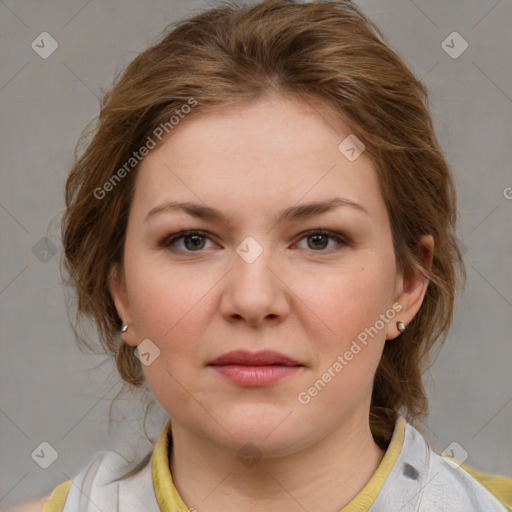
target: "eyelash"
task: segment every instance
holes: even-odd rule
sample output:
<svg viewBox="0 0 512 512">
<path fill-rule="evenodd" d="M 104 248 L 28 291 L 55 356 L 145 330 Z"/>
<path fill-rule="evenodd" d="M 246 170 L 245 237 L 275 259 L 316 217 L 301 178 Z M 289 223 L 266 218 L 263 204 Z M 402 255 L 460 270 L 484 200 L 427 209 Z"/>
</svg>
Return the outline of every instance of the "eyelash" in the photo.
<svg viewBox="0 0 512 512">
<path fill-rule="evenodd" d="M 162 240 L 159 245 L 172 251 L 191 253 L 199 253 L 203 251 L 201 249 L 197 251 L 181 250 L 170 247 L 177 241 L 185 238 L 188 236 L 192 236 L 197 235 L 211 240 L 206 232 L 194 230 L 184 230 L 167 237 Z M 325 236 L 337 242 L 342 248 L 350 245 L 349 241 L 339 233 L 327 230 L 319 229 L 308 231 L 300 235 L 299 241 L 305 238 L 317 235 Z M 316 250 L 311 249 L 312 252 L 323 253 L 329 253 L 334 250 L 338 250 L 341 248 L 335 248 L 333 249 L 323 249 L 315 251 Z"/>
</svg>

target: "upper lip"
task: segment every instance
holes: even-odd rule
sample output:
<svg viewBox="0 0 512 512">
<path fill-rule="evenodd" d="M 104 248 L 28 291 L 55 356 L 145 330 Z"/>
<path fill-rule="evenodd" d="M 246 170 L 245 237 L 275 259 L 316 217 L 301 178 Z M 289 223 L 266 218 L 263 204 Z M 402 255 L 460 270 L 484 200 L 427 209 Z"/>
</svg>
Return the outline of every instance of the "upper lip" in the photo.
<svg viewBox="0 0 512 512">
<path fill-rule="evenodd" d="M 278 352 L 267 350 L 256 352 L 251 352 L 243 350 L 239 350 L 226 353 L 209 362 L 208 365 L 214 365 L 218 366 L 225 365 L 234 365 L 259 366 L 274 365 L 297 366 L 303 366 L 302 364 L 290 357 Z"/>
</svg>

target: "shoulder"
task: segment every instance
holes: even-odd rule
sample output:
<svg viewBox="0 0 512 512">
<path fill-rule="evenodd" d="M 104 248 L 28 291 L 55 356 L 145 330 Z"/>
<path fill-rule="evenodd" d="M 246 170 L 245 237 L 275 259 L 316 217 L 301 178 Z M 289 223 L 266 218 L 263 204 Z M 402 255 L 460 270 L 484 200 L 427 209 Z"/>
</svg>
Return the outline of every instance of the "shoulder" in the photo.
<svg viewBox="0 0 512 512">
<path fill-rule="evenodd" d="M 79 509 L 89 510 L 83 500 L 93 503 L 98 509 L 104 510 L 109 509 L 115 503 L 127 510 L 137 510 L 137 512 L 145 512 L 154 509 L 153 505 L 152 466 L 152 452 L 148 453 L 142 460 L 138 459 L 129 460 L 122 454 L 113 450 L 103 450 L 95 453 L 88 463 L 71 479 L 62 483 L 55 488 L 42 509 L 27 509 L 43 512 L 72 512 Z M 85 499 L 82 489 L 88 489 Z M 151 509 L 146 508 L 146 502 L 150 503 Z M 139 498 L 145 501 L 139 504 Z"/>
<path fill-rule="evenodd" d="M 477 511 L 496 512 L 512 511 L 512 479 L 501 475 L 492 475 L 478 471 L 461 463 L 453 452 L 444 450 L 440 453 L 421 432 L 409 423 L 406 423 L 403 444 L 396 464 L 391 473 L 387 499 L 391 502 L 401 501 L 398 495 L 403 495 L 405 510 L 414 510 L 442 512 L 473 512 Z"/>
<path fill-rule="evenodd" d="M 32 500 L 28 502 L 21 504 L 14 508 L 6 512 L 43 512 L 43 507 L 50 497 L 50 495 L 46 495 Z"/>
<path fill-rule="evenodd" d="M 494 475 L 481 472 L 462 464 L 461 467 L 463 469 L 482 486 L 488 490 L 493 496 L 497 498 L 499 502 L 506 506 L 508 510 L 512 510 L 512 479 L 502 475 Z"/>
<path fill-rule="evenodd" d="M 61 483 L 49 494 L 32 500 L 22 504 L 15 508 L 6 512 L 63 512 L 73 482 L 77 482 L 81 484 L 86 480 L 98 486 L 104 485 L 106 480 L 119 477 L 122 469 L 126 470 L 126 460 L 123 456 L 112 450 L 102 450 L 95 453 L 90 460 L 74 478 Z"/>
<path fill-rule="evenodd" d="M 503 510 L 512 511 L 512 479 L 501 475 L 493 475 L 478 471 L 446 455 L 431 451 L 430 476 L 433 480 L 430 485 L 432 492 L 432 497 L 427 497 L 426 501 L 443 496 L 455 500 L 466 500 L 468 505 L 476 506 L 486 510 L 493 511 Z"/>
<path fill-rule="evenodd" d="M 11 512 L 42 512 L 43 506 L 46 501 L 47 501 L 47 497 L 42 497 L 37 499 L 36 499 L 26 503 L 22 504 L 11 510 Z"/>
<path fill-rule="evenodd" d="M 63 510 L 71 484 L 71 479 L 58 485 L 50 494 L 36 498 L 28 502 L 26 502 L 7 512 L 60 512 Z"/>
</svg>

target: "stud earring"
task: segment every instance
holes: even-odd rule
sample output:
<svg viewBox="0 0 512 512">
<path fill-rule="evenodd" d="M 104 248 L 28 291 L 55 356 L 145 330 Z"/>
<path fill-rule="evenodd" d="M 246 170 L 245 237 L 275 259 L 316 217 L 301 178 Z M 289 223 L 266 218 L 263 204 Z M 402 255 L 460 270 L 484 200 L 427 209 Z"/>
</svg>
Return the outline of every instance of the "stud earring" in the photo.
<svg viewBox="0 0 512 512">
<path fill-rule="evenodd" d="M 406 326 L 403 322 L 399 321 L 397 321 L 396 326 L 400 333 L 402 333 L 406 330 Z"/>
<path fill-rule="evenodd" d="M 127 331 L 128 327 L 128 325 L 126 324 L 124 325 L 123 326 L 120 332 L 122 333 L 120 334 L 124 334 Z"/>
</svg>

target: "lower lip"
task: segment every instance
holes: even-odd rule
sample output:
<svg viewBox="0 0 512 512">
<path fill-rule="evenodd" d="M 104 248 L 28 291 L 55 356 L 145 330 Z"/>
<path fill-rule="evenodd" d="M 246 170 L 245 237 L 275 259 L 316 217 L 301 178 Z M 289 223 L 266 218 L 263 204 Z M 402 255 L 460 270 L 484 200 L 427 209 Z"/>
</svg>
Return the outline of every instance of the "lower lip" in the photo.
<svg viewBox="0 0 512 512">
<path fill-rule="evenodd" d="M 294 374 L 302 368 L 301 366 L 270 365 L 266 366 L 254 366 L 234 365 L 226 365 L 212 366 L 215 370 L 234 383 L 245 386 L 257 387 L 275 383 L 289 376 Z"/>
</svg>

